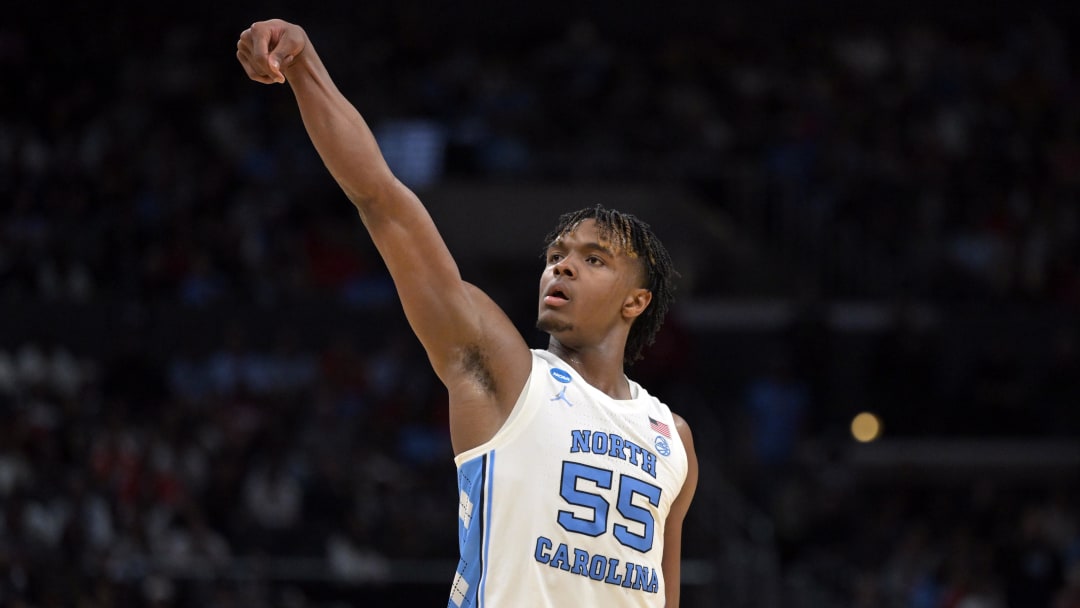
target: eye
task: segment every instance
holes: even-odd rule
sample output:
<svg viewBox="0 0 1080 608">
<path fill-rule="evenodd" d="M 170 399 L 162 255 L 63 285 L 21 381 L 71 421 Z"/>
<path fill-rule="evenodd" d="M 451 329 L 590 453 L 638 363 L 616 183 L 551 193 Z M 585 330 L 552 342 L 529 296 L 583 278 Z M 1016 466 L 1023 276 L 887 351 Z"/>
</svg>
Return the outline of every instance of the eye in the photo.
<svg viewBox="0 0 1080 608">
<path fill-rule="evenodd" d="M 597 266 L 605 264 L 603 260 L 597 256 L 589 256 L 585 261 L 591 265 Z"/>
<path fill-rule="evenodd" d="M 563 259 L 562 254 L 553 252 L 548 254 L 548 264 L 554 264 Z"/>
</svg>

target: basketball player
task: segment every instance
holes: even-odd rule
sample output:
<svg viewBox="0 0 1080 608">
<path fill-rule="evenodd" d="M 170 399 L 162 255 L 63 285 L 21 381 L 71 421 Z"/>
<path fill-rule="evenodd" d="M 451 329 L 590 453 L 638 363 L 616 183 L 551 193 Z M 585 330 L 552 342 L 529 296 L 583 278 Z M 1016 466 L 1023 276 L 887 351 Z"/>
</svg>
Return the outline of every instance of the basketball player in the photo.
<svg viewBox="0 0 1080 608">
<path fill-rule="evenodd" d="M 600 208 L 564 215 L 549 240 L 545 267 L 540 279 L 538 327 L 551 335 L 547 350 L 531 350 L 504 312 L 480 290 L 464 280 L 427 211 L 415 195 L 393 176 L 363 118 L 337 89 L 303 29 L 278 19 L 254 24 L 239 37 L 237 57 L 251 79 L 265 84 L 289 82 L 308 134 L 330 172 L 357 209 L 395 282 L 407 318 L 449 394 L 450 428 L 459 481 L 459 567 L 451 586 L 449 607 L 678 607 L 682 525 L 697 484 L 697 463 L 687 423 L 624 374 L 624 363 L 633 361 L 653 338 L 671 301 L 673 273 L 667 253 L 646 225 L 630 215 Z"/>
</svg>

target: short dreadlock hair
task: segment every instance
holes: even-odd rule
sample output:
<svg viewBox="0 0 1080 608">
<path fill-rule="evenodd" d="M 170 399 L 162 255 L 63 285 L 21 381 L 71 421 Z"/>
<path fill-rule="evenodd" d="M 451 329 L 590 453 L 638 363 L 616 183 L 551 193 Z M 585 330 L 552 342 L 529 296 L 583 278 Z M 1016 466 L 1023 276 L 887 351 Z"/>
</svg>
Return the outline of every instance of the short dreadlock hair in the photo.
<svg viewBox="0 0 1080 608">
<path fill-rule="evenodd" d="M 631 326 L 624 352 L 624 365 L 630 365 L 643 357 L 642 353 L 645 348 L 653 343 L 674 298 L 675 279 L 679 276 L 673 265 L 669 253 L 647 223 L 633 215 L 598 205 L 561 215 L 555 228 L 545 239 L 548 248 L 563 236 L 572 232 L 583 222 L 590 219 L 595 220 L 598 236 L 615 250 L 642 262 L 646 287 L 652 292 L 652 299 L 649 305 Z"/>
</svg>

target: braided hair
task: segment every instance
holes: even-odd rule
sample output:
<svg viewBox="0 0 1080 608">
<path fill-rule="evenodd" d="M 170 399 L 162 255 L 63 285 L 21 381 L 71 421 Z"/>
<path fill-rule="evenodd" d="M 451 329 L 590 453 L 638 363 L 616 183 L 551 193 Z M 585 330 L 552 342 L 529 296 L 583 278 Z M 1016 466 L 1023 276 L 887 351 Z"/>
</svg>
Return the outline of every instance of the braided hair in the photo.
<svg viewBox="0 0 1080 608">
<path fill-rule="evenodd" d="M 642 353 L 645 348 L 653 343 L 674 298 L 675 278 L 679 276 L 665 247 L 653 232 L 649 225 L 633 215 L 598 205 L 561 215 L 555 228 L 545 239 L 549 247 L 563 236 L 572 232 L 583 222 L 590 219 L 595 221 L 599 238 L 618 252 L 641 261 L 644 272 L 645 286 L 653 293 L 650 304 L 631 326 L 624 352 L 624 365 L 630 365 L 643 357 Z"/>
</svg>

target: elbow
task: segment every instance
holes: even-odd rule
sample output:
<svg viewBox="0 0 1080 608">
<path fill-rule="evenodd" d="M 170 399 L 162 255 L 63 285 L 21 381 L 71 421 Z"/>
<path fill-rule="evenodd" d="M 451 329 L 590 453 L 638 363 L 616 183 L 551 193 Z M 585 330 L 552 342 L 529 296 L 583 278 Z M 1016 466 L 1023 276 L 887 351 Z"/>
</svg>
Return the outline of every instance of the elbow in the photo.
<svg viewBox="0 0 1080 608">
<path fill-rule="evenodd" d="M 406 213 L 410 201 L 414 199 L 410 190 L 403 184 L 387 169 L 385 173 L 374 180 L 366 181 L 364 187 L 355 188 L 343 187 L 344 192 L 357 211 L 368 230 L 389 220 L 402 220 L 402 213 Z"/>
<path fill-rule="evenodd" d="M 381 209 L 392 205 L 394 191 L 399 187 L 403 187 L 387 167 L 381 171 L 377 171 L 360 180 L 338 179 L 339 183 L 344 193 L 358 211 L 362 217 L 379 213 Z"/>
</svg>

